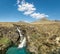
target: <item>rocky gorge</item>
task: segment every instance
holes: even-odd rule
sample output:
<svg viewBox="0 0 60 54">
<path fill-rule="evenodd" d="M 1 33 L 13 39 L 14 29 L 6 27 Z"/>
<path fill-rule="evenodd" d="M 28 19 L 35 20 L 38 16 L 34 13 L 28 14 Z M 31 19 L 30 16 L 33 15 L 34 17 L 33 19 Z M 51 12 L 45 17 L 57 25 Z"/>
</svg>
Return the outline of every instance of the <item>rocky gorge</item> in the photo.
<svg viewBox="0 0 60 54">
<path fill-rule="evenodd" d="M 60 22 L 56 23 L 58 22 L 51 23 L 45 24 L 47 23 L 40 24 L 36 24 L 22 23 L 18 22 L 20 23 L 0 23 L 0 54 L 5 54 L 8 48 L 14 45 L 17 46 L 19 43 L 20 38 L 19 37 L 19 33 L 17 31 L 17 27 L 21 30 L 23 35 L 26 36 L 27 40 L 27 50 L 31 52 L 31 54 L 59 54 L 60 52 Z"/>
</svg>

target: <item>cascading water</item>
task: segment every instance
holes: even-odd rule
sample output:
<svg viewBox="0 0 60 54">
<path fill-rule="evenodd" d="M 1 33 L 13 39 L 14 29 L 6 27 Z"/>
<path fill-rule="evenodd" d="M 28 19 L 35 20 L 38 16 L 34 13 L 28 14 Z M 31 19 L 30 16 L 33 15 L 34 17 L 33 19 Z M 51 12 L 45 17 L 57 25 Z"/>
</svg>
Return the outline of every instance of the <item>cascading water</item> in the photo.
<svg viewBox="0 0 60 54">
<path fill-rule="evenodd" d="M 18 48 L 22 48 L 26 46 L 26 37 L 23 36 L 21 32 L 21 29 L 20 31 L 17 27 L 17 29 L 19 33 L 19 35 L 21 40 L 20 41 L 20 45 L 19 43 Z"/>
<path fill-rule="evenodd" d="M 14 47 L 14 46 L 9 48 L 6 53 L 7 54 L 29 54 L 31 53 L 27 51 L 26 46 L 26 37 L 22 35 L 21 29 L 20 31 L 18 27 L 17 30 L 19 32 L 20 40 L 20 45 L 19 43 L 18 47 Z"/>
</svg>

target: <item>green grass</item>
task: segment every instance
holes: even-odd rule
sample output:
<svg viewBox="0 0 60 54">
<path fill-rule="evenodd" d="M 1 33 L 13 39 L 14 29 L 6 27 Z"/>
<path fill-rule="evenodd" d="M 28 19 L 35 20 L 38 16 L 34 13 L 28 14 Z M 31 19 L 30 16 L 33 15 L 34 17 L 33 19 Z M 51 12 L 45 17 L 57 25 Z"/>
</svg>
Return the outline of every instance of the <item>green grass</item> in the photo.
<svg viewBox="0 0 60 54">
<path fill-rule="evenodd" d="M 0 44 L 8 44 L 10 41 L 8 38 L 4 37 L 2 39 L 1 37 Z"/>
</svg>

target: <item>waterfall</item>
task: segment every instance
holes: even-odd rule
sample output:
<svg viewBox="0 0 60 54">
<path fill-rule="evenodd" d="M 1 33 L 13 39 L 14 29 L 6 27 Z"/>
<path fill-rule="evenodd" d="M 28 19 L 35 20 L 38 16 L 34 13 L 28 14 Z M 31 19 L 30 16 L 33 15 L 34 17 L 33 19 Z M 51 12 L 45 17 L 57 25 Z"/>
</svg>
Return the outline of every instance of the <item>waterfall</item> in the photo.
<svg viewBox="0 0 60 54">
<path fill-rule="evenodd" d="M 26 46 L 26 37 L 23 36 L 21 32 L 22 31 L 17 28 L 17 30 L 19 33 L 20 39 L 21 37 L 20 44 L 19 43 L 18 48 L 22 48 Z"/>
</svg>

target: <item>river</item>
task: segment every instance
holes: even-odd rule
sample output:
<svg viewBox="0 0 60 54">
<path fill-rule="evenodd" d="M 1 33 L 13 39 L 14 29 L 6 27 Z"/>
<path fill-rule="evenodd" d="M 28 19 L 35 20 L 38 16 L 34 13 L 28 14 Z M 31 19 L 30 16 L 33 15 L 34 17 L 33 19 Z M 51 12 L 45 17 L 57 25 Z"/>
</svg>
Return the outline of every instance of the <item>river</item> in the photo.
<svg viewBox="0 0 60 54">
<path fill-rule="evenodd" d="M 16 47 L 11 47 L 7 50 L 6 54 L 30 54 L 26 49 L 26 47 L 20 48 L 20 49 Z"/>
<path fill-rule="evenodd" d="M 18 27 L 17 30 L 21 39 L 20 41 L 20 45 L 19 43 L 18 47 L 11 47 L 7 50 L 6 54 L 31 54 L 27 51 L 26 46 L 26 37 L 23 36 L 20 29 Z"/>
</svg>

